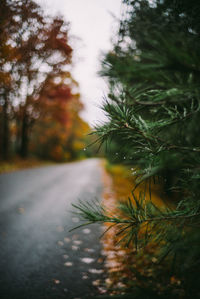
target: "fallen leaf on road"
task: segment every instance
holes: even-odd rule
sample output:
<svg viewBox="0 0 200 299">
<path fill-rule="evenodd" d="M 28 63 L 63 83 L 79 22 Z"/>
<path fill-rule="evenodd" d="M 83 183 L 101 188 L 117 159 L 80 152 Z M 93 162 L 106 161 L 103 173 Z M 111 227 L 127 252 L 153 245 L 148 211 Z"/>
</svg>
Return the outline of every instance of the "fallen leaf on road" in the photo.
<svg viewBox="0 0 200 299">
<path fill-rule="evenodd" d="M 71 241 L 70 238 L 65 237 L 64 240 L 67 244 L 68 243 Z"/>
<path fill-rule="evenodd" d="M 95 261 L 94 260 L 93 258 L 89 258 L 85 257 L 87 258 L 81 258 L 80 260 L 85 263 L 89 264 Z"/>
<path fill-rule="evenodd" d="M 91 283 L 95 286 L 99 286 L 101 281 L 99 279 L 94 281 Z"/>
<path fill-rule="evenodd" d="M 63 246 L 64 244 L 64 242 L 60 241 L 59 241 L 56 243 L 60 246 Z"/>
<path fill-rule="evenodd" d="M 104 272 L 104 270 L 102 269 L 89 269 L 88 271 L 93 274 L 100 274 Z"/>
<path fill-rule="evenodd" d="M 85 248 L 84 251 L 89 252 L 91 253 L 95 251 L 94 249 L 90 248 Z"/>
<path fill-rule="evenodd" d="M 96 261 L 101 264 L 101 262 L 102 264 L 104 260 L 101 258 L 100 258 Z"/>
<path fill-rule="evenodd" d="M 86 228 L 82 230 L 84 234 L 88 234 L 92 231 L 90 229 Z"/>
<path fill-rule="evenodd" d="M 74 251 L 79 249 L 79 247 L 75 245 L 73 245 L 72 247 L 72 251 L 73 249 Z"/>
<path fill-rule="evenodd" d="M 126 251 L 124 250 L 121 250 L 117 251 L 117 253 L 118 256 L 122 256 L 126 255 Z"/>
<path fill-rule="evenodd" d="M 118 288 L 125 288 L 127 286 L 121 282 L 118 282 L 117 285 Z"/>
<path fill-rule="evenodd" d="M 105 253 L 107 253 L 107 257 L 110 259 L 112 259 L 116 257 L 116 252 L 111 250 L 110 250 Z"/>
<path fill-rule="evenodd" d="M 83 281 L 84 280 L 88 279 L 88 274 L 87 276 L 86 274 L 82 276 Z"/>
<path fill-rule="evenodd" d="M 71 262 L 67 262 L 63 264 L 68 267 L 69 267 L 73 265 L 73 263 Z"/>
<path fill-rule="evenodd" d="M 107 290 L 101 287 L 98 287 L 98 290 L 100 294 L 103 294 L 107 292 Z"/>
<path fill-rule="evenodd" d="M 82 241 L 78 240 L 74 240 L 73 242 L 75 245 L 79 245 L 82 244 Z"/>
</svg>

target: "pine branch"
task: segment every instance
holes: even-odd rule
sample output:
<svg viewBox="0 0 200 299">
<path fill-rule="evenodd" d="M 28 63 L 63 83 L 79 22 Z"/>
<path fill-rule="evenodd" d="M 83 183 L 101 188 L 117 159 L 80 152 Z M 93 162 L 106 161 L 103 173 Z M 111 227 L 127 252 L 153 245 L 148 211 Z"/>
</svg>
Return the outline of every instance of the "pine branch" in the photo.
<svg viewBox="0 0 200 299">
<path fill-rule="evenodd" d="M 133 203 L 131 199 L 124 203 L 121 203 L 117 210 L 117 214 L 114 215 L 99 203 L 95 203 L 95 206 L 91 206 L 91 203 L 79 202 L 79 205 L 73 205 L 76 209 L 80 217 L 89 224 L 97 222 L 100 223 L 110 223 L 118 226 L 118 230 L 117 237 L 122 235 L 124 240 L 128 240 L 128 243 L 137 239 L 137 242 L 147 243 L 156 232 L 158 240 L 165 240 L 165 233 L 169 233 L 170 229 L 174 230 L 175 225 L 176 229 L 184 227 L 188 227 L 199 225 L 200 212 L 197 210 L 195 213 L 193 207 L 190 207 L 190 210 L 182 208 L 181 204 L 174 210 L 167 208 L 160 208 L 152 202 L 146 202 L 141 193 L 139 200 L 133 193 Z M 139 233 L 146 227 L 148 233 L 143 234 Z"/>
</svg>

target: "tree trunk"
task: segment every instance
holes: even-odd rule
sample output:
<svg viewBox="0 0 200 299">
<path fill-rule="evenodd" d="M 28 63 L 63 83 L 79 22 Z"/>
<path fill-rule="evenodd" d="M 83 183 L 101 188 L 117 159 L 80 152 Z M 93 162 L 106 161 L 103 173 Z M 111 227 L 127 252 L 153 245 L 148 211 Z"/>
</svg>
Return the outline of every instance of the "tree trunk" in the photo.
<svg viewBox="0 0 200 299">
<path fill-rule="evenodd" d="M 9 127 L 8 110 L 8 100 L 6 96 L 6 94 L 4 98 L 3 113 L 3 118 L 2 123 L 3 121 L 2 128 L 3 126 L 2 135 L 2 158 L 5 160 L 9 158 Z"/>
<path fill-rule="evenodd" d="M 20 156 L 23 158 L 26 158 L 28 154 L 28 140 L 29 142 L 28 135 L 29 128 L 28 125 L 28 118 L 26 114 L 26 111 L 23 117 L 22 123 L 21 138 L 20 152 Z"/>
</svg>

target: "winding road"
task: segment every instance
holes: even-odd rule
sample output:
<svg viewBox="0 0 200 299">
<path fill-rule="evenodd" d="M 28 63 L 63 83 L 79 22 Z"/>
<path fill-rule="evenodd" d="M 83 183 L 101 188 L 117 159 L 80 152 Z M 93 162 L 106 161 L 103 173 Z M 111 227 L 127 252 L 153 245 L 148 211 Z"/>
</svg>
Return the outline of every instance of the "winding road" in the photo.
<svg viewBox="0 0 200 299">
<path fill-rule="evenodd" d="M 91 159 L 83 161 L 18 171 L 0 175 L 0 299 L 73 299 L 94 298 L 98 292 L 95 283 L 104 275 L 102 262 L 100 237 L 102 229 L 98 224 L 88 227 L 82 227 L 69 233 L 70 229 L 80 224 L 80 220 L 72 211 L 71 203 L 77 203 L 79 199 L 84 200 L 101 199 L 102 186 L 100 161 L 96 159 Z"/>
</svg>

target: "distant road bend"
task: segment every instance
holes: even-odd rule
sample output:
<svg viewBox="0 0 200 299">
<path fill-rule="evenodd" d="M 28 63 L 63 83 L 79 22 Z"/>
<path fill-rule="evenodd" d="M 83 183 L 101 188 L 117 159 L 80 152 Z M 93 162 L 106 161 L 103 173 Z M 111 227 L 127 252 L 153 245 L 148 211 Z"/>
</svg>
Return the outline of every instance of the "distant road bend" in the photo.
<svg viewBox="0 0 200 299">
<path fill-rule="evenodd" d="M 97 225 L 89 227 L 83 227 L 69 233 L 69 229 L 81 223 L 80 219 L 72 213 L 72 203 L 78 202 L 78 199 L 89 200 L 101 197 L 102 190 L 100 161 L 96 159 L 89 159 L 84 161 L 19 171 L 0 175 L 0 273 L 0 299 L 59 299 L 63 298 L 72 299 L 84 298 L 88 295 L 94 298 L 97 291 L 91 282 L 101 277 L 103 271 L 101 262 L 101 245 L 99 239 L 101 232 L 101 227 Z"/>
</svg>

